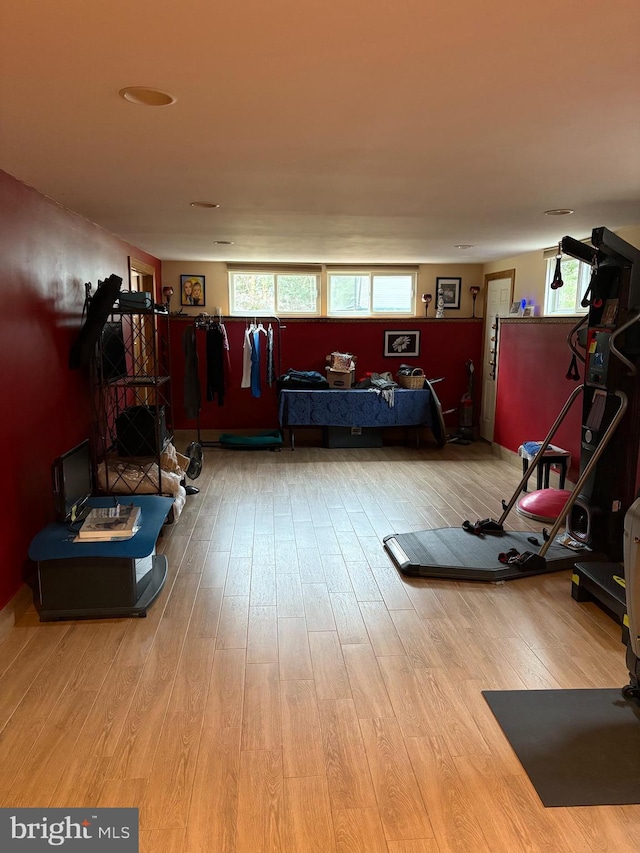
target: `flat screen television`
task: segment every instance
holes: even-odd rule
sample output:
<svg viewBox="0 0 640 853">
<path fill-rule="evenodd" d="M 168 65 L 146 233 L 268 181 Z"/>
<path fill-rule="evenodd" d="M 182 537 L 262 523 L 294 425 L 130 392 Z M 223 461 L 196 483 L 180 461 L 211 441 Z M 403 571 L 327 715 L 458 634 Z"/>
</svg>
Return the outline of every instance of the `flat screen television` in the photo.
<svg viewBox="0 0 640 853">
<path fill-rule="evenodd" d="M 59 522 L 66 522 L 84 515 L 86 501 L 92 495 L 92 472 L 89 441 L 85 440 L 56 459 L 52 466 L 54 500 L 56 512 L 56 517 Z"/>
</svg>

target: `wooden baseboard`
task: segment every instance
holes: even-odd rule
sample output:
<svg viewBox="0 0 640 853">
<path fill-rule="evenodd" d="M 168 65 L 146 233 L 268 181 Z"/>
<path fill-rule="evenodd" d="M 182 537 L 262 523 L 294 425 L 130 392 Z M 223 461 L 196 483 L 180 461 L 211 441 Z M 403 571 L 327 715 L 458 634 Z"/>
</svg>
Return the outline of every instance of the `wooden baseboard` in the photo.
<svg viewBox="0 0 640 853">
<path fill-rule="evenodd" d="M 492 452 L 504 461 L 508 462 L 522 469 L 521 459 L 517 453 L 510 450 L 503 446 L 493 443 L 492 444 Z"/>
<path fill-rule="evenodd" d="M 5 637 L 33 604 L 32 593 L 29 587 L 24 583 L 21 588 L 7 604 L 0 611 L 0 641 L 2 641 Z"/>
</svg>

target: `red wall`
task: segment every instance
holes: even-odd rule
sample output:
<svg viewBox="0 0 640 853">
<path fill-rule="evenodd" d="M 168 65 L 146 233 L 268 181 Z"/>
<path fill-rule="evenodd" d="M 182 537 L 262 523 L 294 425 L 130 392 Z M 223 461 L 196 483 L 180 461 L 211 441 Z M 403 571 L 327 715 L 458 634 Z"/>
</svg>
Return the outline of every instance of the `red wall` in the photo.
<svg viewBox="0 0 640 853">
<path fill-rule="evenodd" d="M 565 378 L 572 357 L 566 341 L 567 334 L 575 323 L 574 319 L 566 322 L 545 321 L 502 323 L 500 331 L 500 345 L 494 442 L 514 451 L 526 440 L 541 440 L 545 437 L 577 383 Z M 582 410 L 582 396 L 579 395 L 552 441 L 572 453 L 571 477 L 576 481 L 579 471 Z M 580 375 L 582 380 L 582 366 L 579 362 Z"/>
<path fill-rule="evenodd" d="M 357 378 L 368 372 L 396 372 L 401 363 L 406 362 L 422 368 L 428 378 L 446 377 L 435 387 L 444 409 L 456 407 L 467 388 L 466 360 L 472 359 L 477 371 L 480 367 L 482 339 L 482 321 L 472 319 L 455 321 L 414 319 L 381 323 L 376 321 L 282 320 L 280 369 L 316 370 L 324 374 L 326 355 L 333 351 L 351 352 L 357 356 Z M 225 320 L 229 340 L 231 364 L 224 404 L 220 407 L 217 402 L 207 402 L 203 392 L 200 424 L 202 429 L 221 430 L 230 429 L 269 429 L 278 427 L 276 385 L 270 389 L 264 380 L 264 344 L 262 351 L 262 393 L 259 399 L 252 397 L 250 390 L 240 388 L 242 373 L 242 351 L 245 321 Z M 174 414 L 173 425 L 175 429 L 194 429 L 196 422 L 185 419 L 183 398 L 184 358 L 182 339 L 188 321 L 171 318 L 171 340 Z M 416 358 L 383 357 L 384 331 L 408 329 L 421 331 L 421 355 Z M 201 331 L 197 335 L 201 388 L 206 378 L 205 332 Z M 457 426 L 457 414 L 445 419 L 453 432 Z"/>
<path fill-rule="evenodd" d="M 2 478 L 4 499 L 0 522 L 0 608 L 19 588 L 28 565 L 27 553 L 30 540 L 39 529 L 54 518 L 50 469 L 54 458 L 88 436 L 90 409 L 87 377 L 81 371 L 72 371 L 67 367 L 69 348 L 80 326 L 85 282 L 96 283 L 115 272 L 127 284 L 129 254 L 154 266 L 159 284 L 161 263 L 0 171 L 0 295 L 3 301 L 0 316 L 0 356 L 3 384 L 0 434 L 3 451 Z"/>
</svg>

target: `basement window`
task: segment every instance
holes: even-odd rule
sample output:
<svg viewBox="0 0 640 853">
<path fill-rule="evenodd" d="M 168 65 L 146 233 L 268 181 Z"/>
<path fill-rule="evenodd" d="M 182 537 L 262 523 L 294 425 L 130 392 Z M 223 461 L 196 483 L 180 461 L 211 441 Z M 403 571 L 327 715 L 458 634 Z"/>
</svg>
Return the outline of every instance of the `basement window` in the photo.
<svg viewBox="0 0 640 853">
<path fill-rule="evenodd" d="M 343 316 L 414 315 L 416 276 L 415 272 L 403 272 L 337 271 L 328 273 L 328 312 L 330 316 Z"/>
<path fill-rule="evenodd" d="M 581 301 L 587 290 L 591 274 L 591 269 L 590 265 L 574 258 L 562 258 L 561 263 L 561 273 L 564 285 L 560 288 L 554 290 L 550 288 L 554 277 L 556 262 L 555 256 L 547 258 L 546 269 L 545 304 L 544 313 L 548 316 L 567 316 L 584 314 L 588 309 L 581 306 Z"/>
<path fill-rule="evenodd" d="M 237 316 L 254 315 L 318 315 L 319 283 L 319 274 L 303 272 L 229 271 L 229 295 L 230 313 Z"/>
</svg>

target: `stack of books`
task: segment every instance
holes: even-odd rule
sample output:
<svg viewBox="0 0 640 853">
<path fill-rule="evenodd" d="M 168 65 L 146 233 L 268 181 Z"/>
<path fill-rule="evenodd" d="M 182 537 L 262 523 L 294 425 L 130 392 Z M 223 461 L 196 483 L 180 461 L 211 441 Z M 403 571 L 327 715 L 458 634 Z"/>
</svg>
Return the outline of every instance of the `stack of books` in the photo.
<svg viewBox="0 0 640 853">
<path fill-rule="evenodd" d="M 140 507 L 132 505 L 119 505 L 103 508 L 93 508 L 83 523 L 78 533 L 75 541 L 82 542 L 115 541 L 130 539 L 140 527 Z"/>
</svg>

